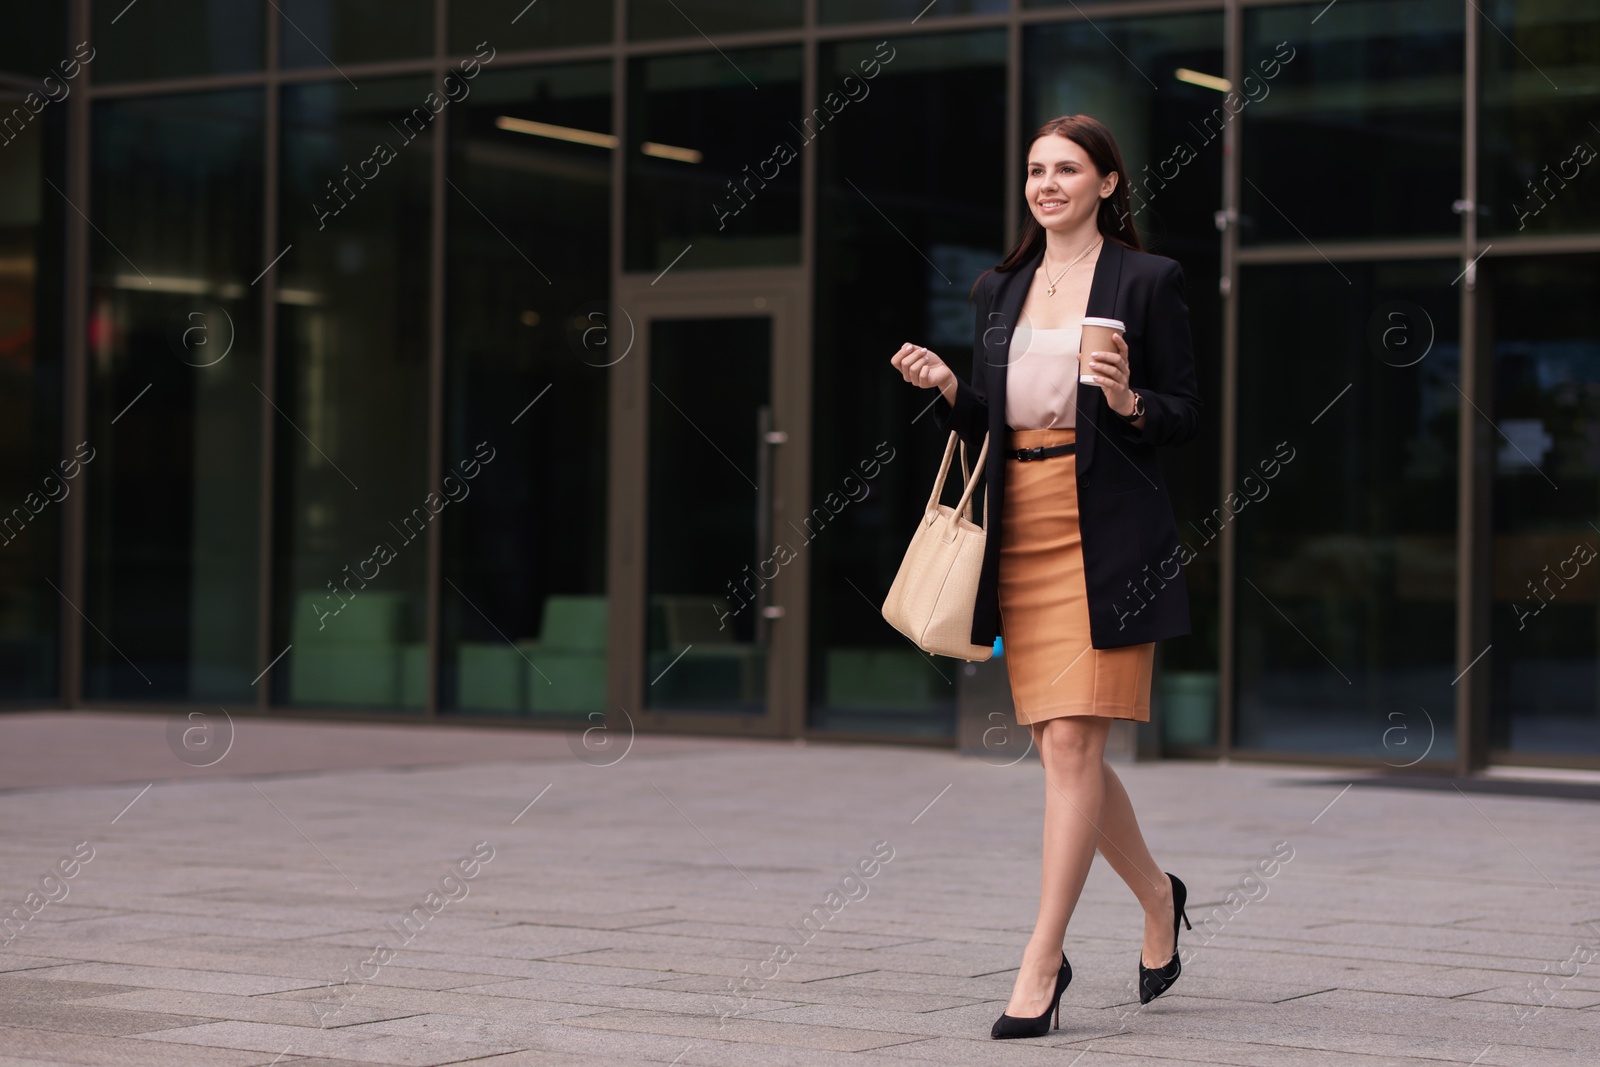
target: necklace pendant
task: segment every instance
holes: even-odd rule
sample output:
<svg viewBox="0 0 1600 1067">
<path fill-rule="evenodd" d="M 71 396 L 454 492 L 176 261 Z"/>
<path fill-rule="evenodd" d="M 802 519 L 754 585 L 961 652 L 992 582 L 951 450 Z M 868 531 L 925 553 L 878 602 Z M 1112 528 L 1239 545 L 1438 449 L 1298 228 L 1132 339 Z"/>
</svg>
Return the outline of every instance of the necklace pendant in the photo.
<svg viewBox="0 0 1600 1067">
<path fill-rule="evenodd" d="M 1047 288 L 1047 295 L 1051 296 L 1055 295 L 1056 290 L 1054 285 Z"/>
</svg>

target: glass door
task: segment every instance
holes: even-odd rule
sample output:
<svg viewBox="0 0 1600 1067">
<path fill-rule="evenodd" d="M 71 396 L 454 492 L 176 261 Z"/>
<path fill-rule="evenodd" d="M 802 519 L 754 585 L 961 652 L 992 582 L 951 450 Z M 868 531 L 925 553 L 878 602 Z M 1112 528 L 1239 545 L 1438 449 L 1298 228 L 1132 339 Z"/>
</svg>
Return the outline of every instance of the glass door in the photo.
<svg viewBox="0 0 1600 1067">
<path fill-rule="evenodd" d="M 642 725 L 739 733 L 797 734 L 803 701 L 805 559 L 796 539 L 783 533 L 805 490 L 807 401 L 797 324 L 798 280 L 792 271 L 707 272 L 625 286 L 611 313 L 611 343 L 632 346 L 617 353 L 613 422 L 614 538 L 617 612 L 615 702 Z"/>
</svg>

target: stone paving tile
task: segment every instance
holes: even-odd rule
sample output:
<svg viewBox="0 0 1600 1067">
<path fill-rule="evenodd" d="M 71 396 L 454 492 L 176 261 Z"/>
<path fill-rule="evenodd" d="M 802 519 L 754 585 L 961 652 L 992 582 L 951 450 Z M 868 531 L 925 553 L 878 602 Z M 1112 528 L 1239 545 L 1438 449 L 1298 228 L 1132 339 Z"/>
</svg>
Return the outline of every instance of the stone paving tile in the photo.
<svg viewBox="0 0 1600 1067">
<path fill-rule="evenodd" d="M 663 974 L 659 971 L 544 960 L 510 960 L 440 954 L 429 959 L 437 966 L 421 972 L 447 981 L 454 976 L 457 984 L 425 985 L 414 982 L 387 982 L 389 973 L 405 970 L 398 961 L 383 968 L 380 981 L 371 985 L 387 984 L 412 988 L 436 988 L 441 989 L 472 988 L 524 978 L 624 986 L 661 981 Z"/>
<path fill-rule="evenodd" d="M 658 943 L 631 931 L 605 931 L 566 927 L 498 926 L 468 933 L 446 934 L 441 931 L 426 928 L 418 932 L 410 949 L 426 951 L 435 946 L 448 944 L 452 951 L 478 956 L 518 958 L 556 957 L 601 949 L 633 947 Z M 375 924 L 369 928 L 315 936 L 318 946 L 343 948 L 358 951 L 371 948 L 375 940 L 385 936 L 382 924 Z M 391 943 L 399 936 L 390 931 L 387 936 Z"/>
<path fill-rule="evenodd" d="M 1573 1048 L 1593 1042 L 1579 1027 L 1563 1026 L 1553 1016 L 1551 1028 L 1543 1032 L 1517 1026 L 1513 1017 L 1503 1009 L 1467 1001 L 1341 993 L 1336 991 L 1279 1005 L 1239 1007 L 1231 1012 L 1230 1021 L 1238 1030 L 1267 1033 L 1303 1028 L 1316 1032 L 1336 1032 L 1348 1027 L 1354 1005 L 1364 1012 L 1359 1032 L 1412 1040 L 1436 1040 L 1445 1038 L 1479 1044 L 1534 1044 L 1552 1049 Z M 1216 1018 L 1213 1006 L 1199 1004 L 1170 993 L 1160 1000 L 1172 999 L 1177 1010 L 1170 1014 L 1143 1012 L 1127 1020 L 1127 1029 L 1143 1033 L 1179 1033 L 1192 1005 L 1199 1026 L 1209 1026 Z M 1566 1012 L 1565 1019 L 1577 1013 Z"/>
<path fill-rule="evenodd" d="M 881 1008 L 885 1010 L 910 1012 L 935 1011 L 977 1003 L 991 1003 L 1009 997 L 1009 982 L 1004 995 L 997 991 L 994 999 L 974 995 L 960 997 L 926 993 L 905 993 L 871 986 L 850 984 L 856 979 L 847 978 L 805 983 L 785 983 L 737 993 L 730 992 L 725 981 L 695 976 L 653 984 L 650 989 L 672 989 L 707 993 L 706 1004 L 714 1006 L 731 1000 L 737 1004 L 747 996 L 752 1007 L 742 1009 L 745 1013 L 805 1003 Z"/>
<path fill-rule="evenodd" d="M 47 968 L 61 965 L 61 960 L 44 956 L 14 954 L 8 953 L 0 954 L 0 974 Z M 22 939 L 18 938 L 17 944 L 22 944 Z"/>
<path fill-rule="evenodd" d="M 510 1002 L 492 1017 L 439 1012 L 424 1013 L 360 1026 L 358 1033 L 428 1041 L 440 1045 L 508 1045 L 520 1049 L 526 1049 L 542 1024 L 582 1025 L 585 1019 L 608 1014 L 612 1009 L 573 1004 Z"/>
<path fill-rule="evenodd" d="M 1570 1009 L 1585 1009 L 1600 1005 L 1600 994 L 1590 990 L 1559 987 L 1533 992 L 1524 983 L 1519 985 L 1498 987 L 1467 995 L 1461 999 L 1500 1003 L 1520 1006 L 1532 1010 L 1544 1005 Z"/>
<path fill-rule="evenodd" d="M 735 1003 L 735 998 L 725 991 L 708 993 L 671 990 L 655 984 L 646 987 L 632 986 L 628 987 L 591 984 L 558 983 L 535 979 L 472 987 L 474 993 L 519 1000 L 540 999 L 563 1003 L 668 1011 L 690 1014 L 715 1014 Z M 792 998 L 775 1002 L 784 1006 L 791 1006 L 801 1001 Z M 792 990 L 804 986 L 790 986 Z"/>
<path fill-rule="evenodd" d="M 746 1067 L 753 1062 L 759 1062 L 762 1067 L 886 1067 L 926 1067 L 928 1060 L 914 1057 L 910 1054 L 927 1042 L 914 1041 L 903 1044 L 860 1052 L 790 1048 L 775 1046 L 764 1047 L 757 1057 L 752 1057 L 750 1046 L 717 1042 L 697 1042 L 687 1047 L 678 1063 L 682 1067 Z"/>
<path fill-rule="evenodd" d="M 558 1052 L 541 1049 L 529 1049 L 517 1052 L 474 1059 L 470 1061 L 471 1067 L 545 1067 L 615 1067 L 620 1062 L 639 1062 L 672 1063 L 667 1060 L 652 1060 L 636 1059 L 629 1061 L 621 1061 L 611 1056 L 586 1054 L 569 1051 Z M 325 1063 L 330 1067 L 340 1067 L 332 1061 L 305 1061 L 313 1067 Z"/>
<path fill-rule="evenodd" d="M 1268 992 L 1275 986 L 1309 992 L 1305 987 L 1348 989 L 1375 992 L 1442 997 L 1462 996 L 1492 987 L 1505 981 L 1505 976 L 1494 977 L 1446 965 L 1433 967 L 1387 963 L 1369 963 L 1348 959 L 1325 959 L 1296 965 L 1293 957 L 1279 956 L 1271 965 L 1260 970 L 1231 959 L 1200 958 L 1184 968 L 1184 976 L 1195 978 L 1198 984 L 1209 984 L 1214 978 L 1225 980 L 1247 976 Z M 1292 990 L 1281 997 L 1269 997 L 1265 999 L 1277 1000 L 1296 995 Z"/>
<path fill-rule="evenodd" d="M 277 1053 L 287 1050 L 297 1053 L 411 1067 L 430 1067 L 519 1050 L 519 1045 L 487 1044 L 425 1038 L 396 1037 L 379 1033 L 364 1033 L 365 1027 L 320 1029 L 260 1023 L 218 1021 L 150 1035 L 133 1035 L 128 1041 L 153 1040 L 174 1044 L 187 1044 L 206 1051 Z"/>
<path fill-rule="evenodd" d="M 832 983 L 845 983 L 849 988 L 875 989 L 912 994 L 924 993 L 969 998 L 1009 998 L 1015 977 L 1015 968 L 992 975 L 969 978 L 886 970 L 865 972 L 838 978 L 798 983 L 803 989 L 826 988 Z M 783 989 L 788 983 L 774 980 L 763 987 L 769 992 Z"/>
<path fill-rule="evenodd" d="M 505 1067 L 583 1062 L 577 1057 L 590 1057 L 613 1064 L 641 1063 L 686 1065 L 709 1063 L 747 1066 L 756 1062 L 763 1066 L 795 1063 L 869 1062 L 863 1055 L 768 1045 L 759 1047 L 743 1042 L 702 1037 L 688 1038 L 651 1033 L 592 1029 L 553 1024 L 540 1028 L 532 1038 L 533 1047 L 518 1053 L 486 1061 Z M 900 1047 L 872 1050 L 870 1062 L 891 1067 L 923 1067 L 920 1061 L 900 1060 L 893 1055 Z"/>
<path fill-rule="evenodd" d="M 779 940 L 793 941 L 797 936 L 792 926 L 722 923 L 708 920 L 669 919 L 643 928 L 643 932 L 667 936 L 744 941 L 756 945 L 770 945 Z M 908 933 L 849 932 L 824 929 L 815 935 L 807 948 L 859 950 L 898 948 L 910 950 L 915 945 L 942 946 L 948 951 L 945 941 L 936 941 L 923 935 L 915 936 Z M 948 938 L 946 931 L 941 931 L 941 937 Z"/>
<path fill-rule="evenodd" d="M 741 1016 L 768 1022 L 791 1023 L 809 1026 L 825 1026 L 927 1037 L 970 1037 L 975 1034 L 985 1034 L 1005 1005 L 977 1004 L 924 1012 L 893 1011 L 875 1007 L 866 1008 L 834 1005 L 807 1005 L 785 1008 L 771 1008 Z"/>
<path fill-rule="evenodd" d="M 135 1011 L 157 1011 L 174 1012 L 193 1017 L 195 1022 L 217 1020 L 261 1022 L 317 1027 L 319 1016 L 305 1001 L 278 999 L 277 995 L 258 995 L 246 996 L 187 991 L 145 989 L 75 999 L 74 1004 L 87 1008 L 114 1008 Z M 397 1018 L 423 1009 L 409 1010 L 377 1005 L 371 996 L 358 994 L 356 1001 L 345 1006 L 331 1025 L 348 1025 Z M 425 996 L 438 996 L 429 991 Z"/>
<path fill-rule="evenodd" d="M 1259 1011 L 1249 1014 L 1225 1006 L 1173 997 L 1174 1003 L 1162 1017 L 1141 1016 L 1132 1028 L 1139 1035 L 1151 1033 L 1187 1039 L 1244 1040 L 1329 1053 L 1400 1057 L 1416 1055 L 1420 1046 L 1426 1046 L 1433 1057 L 1467 1064 L 1495 1040 L 1466 1037 L 1454 1029 L 1443 1034 L 1391 1033 L 1370 1024 L 1359 1028 L 1349 1026 L 1347 1018 L 1322 1017 L 1297 1021 L 1278 1012 Z M 1513 1028 L 1500 1030 L 1502 1041 Z"/>
<path fill-rule="evenodd" d="M 0 1001 L 0 1026 L 111 1036 L 119 1036 L 194 1024 L 205 1020 L 161 1011 L 136 1011 L 88 1004 L 46 1003 L 35 1000 Z"/>
<path fill-rule="evenodd" d="M 311 985 L 308 981 L 244 973 L 98 963 L 84 963 L 52 968 L 41 975 L 51 981 L 103 982 L 137 987 L 208 992 L 220 992 L 250 995 L 305 988 Z"/>
<path fill-rule="evenodd" d="M 356 996 L 354 1003 L 387 1009 L 396 1015 L 425 1013 L 431 1011 L 489 1018 L 511 1018 L 526 1010 L 528 1001 L 573 1007 L 610 1008 L 636 1008 L 692 1014 L 715 1015 L 723 1001 L 708 995 L 664 989 L 655 986 L 629 987 L 535 979 L 500 984 L 472 986 L 468 992 L 410 990 L 378 986 L 364 987 Z M 304 1001 L 297 993 L 286 993 L 272 999 L 299 1005 Z M 791 1002 L 775 1002 L 775 1006 L 792 1006 Z M 309 1009 L 298 1007 L 301 1014 Z"/>
<path fill-rule="evenodd" d="M 110 1037 L 0 1026 L 0 1047 L 6 1055 L 55 1063 L 94 1065 L 99 1067 L 252 1067 L 267 1062 L 259 1051 L 196 1047 L 163 1041 L 159 1036 L 149 1038 L 137 1036 Z"/>
<path fill-rule="evenodd" d="M 0 1004 L 39 1001 L 47 1003 L 68 1003 L 79 1000 L 103 997 L 131 991 L 133 987 L 119 984 L 57 980 L 46 981 L 35 971 L 0 973 Z"/>
<path fill-rule="evenodd" d="M 615 967 L 633 970 L 650 970 L 658 973 L 684 973 L 738 977 L 752 961 L 747 958 L 743 959 L 683 952 L 670 953 L 615 950 L 599 950 L 576 956 L 561 957 L 552 962 L 580 963 L 585 966 L 597 968 Z M 803 982 L 858 973 L 869 968 L 864 966 L 831 966 L 807 963 L 801 958 L 784 965 L 781 973 L 785 980 Z"/>
<path fill-rule="evenodd" d="M 284 923 L 233 917 L 226 918 L 173 913 L 149 912 L 141 914 L 121 915 L 82 920 L 50 939 L 53 945 L 103 939 L 130 942 L 172 938 L 175 932 L 222 935 L 281 941 L 332 934 L 349 929 L 345 924 L 308 925 L 304 922 Z"/>
<path fill-rule="evenodd" d="M 1152 1064 L 1190 1065 L 1199 1063 L 1249 1067 L 1442 1067 L 1441 1059 L 1420 1054 L 1400 1056 L 1353 1053 L 1331 1053 L 1325 1050 L 1288 1047 L 1279 1044 L 1208 1040 L 1189 1037 L 1169 1039 L 1121 1035 L 1067 1043 L 1043 1039 L 998 1043 L 940 1039 L 907 1049 L 905 1055 L 926 1056 L 930 1062 L 971 1064 L 975 1067 L 1007 1067 L 1012 1064 L 1038 1064 L 1053 1067 L 1133 1067 Z M 1028 1045 L 1025 1050 L 1013 1046 Z"/>
<path fill-rule="evenodd" d="M 565 1021 L 568 1027 L 640 1032 L 687 1038 L 710 1038 L 754 1044 L 853 1051 L 883 1048 L 918 1040 L 921 1035 L 815 1025 L 798 1025 L 740 1017 L 730 1018 L 724 1026 L 720 1019 L 638 1011 L 616 1011 L 589 1015 Z"/>
</svg>

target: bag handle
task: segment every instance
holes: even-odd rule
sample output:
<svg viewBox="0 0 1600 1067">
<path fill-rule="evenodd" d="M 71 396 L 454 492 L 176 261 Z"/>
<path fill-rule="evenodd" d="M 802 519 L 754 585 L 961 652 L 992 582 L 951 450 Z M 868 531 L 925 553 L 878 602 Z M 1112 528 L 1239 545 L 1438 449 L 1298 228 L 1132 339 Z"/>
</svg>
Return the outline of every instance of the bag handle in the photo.
<svg viewBox="0 0 1600 1067">
<path fill-rule="evenodd" d="M 958 444 L 962 446 L 962 458 L 965 487 L 954 514 L 964 514 L 968 521 L 972 519 L 971 499 L 983 470 L 989 442 L 987 432 L 974 468 L 968 476 L 966 470 L 965 443 L 959 439 L 959 432 L 952 430 L 926 510 L 933 513 L 937 508 L 939 499 L 946 483 L 952 459 Z M 988 498 L 986 493 L 984 523 L 986 529 L 988 520 Z"/>
<path fill-rule="evenodd" d="M 960 450 L 964 483 L 969 478 L 966 452 L 966 445 L 964 439 L 960 443 Z M 983 528 L 987 531 L 990 504 L 989 497 L 986 492 L 984 511 Z M 969 502 L 964 515 L 970 522 L 973 518 L 972 510 Z M 984 446 L 986 450 L 987 442 L 986 436 Z"/>
</svg>

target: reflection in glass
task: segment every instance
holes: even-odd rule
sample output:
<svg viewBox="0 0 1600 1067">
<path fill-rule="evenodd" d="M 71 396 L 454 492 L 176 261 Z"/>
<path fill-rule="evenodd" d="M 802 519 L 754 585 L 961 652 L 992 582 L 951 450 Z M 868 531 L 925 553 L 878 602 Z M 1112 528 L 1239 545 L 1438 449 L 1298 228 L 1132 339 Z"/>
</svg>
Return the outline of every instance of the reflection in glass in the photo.
<svg viewBox="0 0 1600 1067">
<path fill-rule="evenodd" d="M 1600 533 L 1600 320 L 1593 297 L 1600 284 L 1600 255 L 1485 260 L 1477 284 L 1494 353 L 1494 452 L 1491 644 L 1493 748 L 1545 755 L 1600 754 Z"/>
<path fill-rule="evenodd" d="M 1241 273 L 1238 463 L 1240 481 L 1211 515 L 1185 525 L 1196 539 L 1214 540 L 1231 523 L 1238 539 L 1238 662 L 1237 743 L 1241 748 L 1378 757 L 1396 767 L 1419 758 L 1448 759 L 1453 755 L 1458 391 L 1459 350 L 1454 260 L 1332 264 L 1320 261 L 1298 265 L 1246 266 Z"/>
<path fill-rule="evenodd" d="M 85 613 L 94 624 L 84 634 L 84 691 L 87 696 L 118 699 L 243 700 L 257 674 L 260 429 L 260 300 L 250 284 L 262 266 L 261 230 L 263 97 L 258 89 L 102 102 L 94 107 L 93 225 L 107 239 L 91 241 L 90 412 Z"/>
<path fill-rule="evenodd" d="M 1084 112 L 1109 125 L 1121 150 L 1129 184 L 1133 221 L 1147 250 L 1179 260 L 1183 265 L 1202 407 L 1201 431 L 1189 446 L 1160 453 L 1178 523 L 1208 514 L 1219 499 L 1217 458 L 1221 447 L 1221 305 L 1217 299 L 1221 241 L 1212 216 L 1221 199 L 1222 152 L 1220 134 L 1198 132 L 1225 93 L 1207 80 L 1223 72 L 1222 15 L 1216 13 L 1102 20 L 1033 26 L 1024 31 L 1024 130 L 1030 132 L 1055 116 Z M 1191 636 L 1160 643 L 1154 712 L 1168 745 L 1190 747 L 1216 744 L 1220 639 L 1220 542 L 1195 540 L 1184 575 L 1190 598 Z"/>
<path fill-rule="evenodd" d="M 801 27 L 803 15 L 803 0 L 645 0 L 628 0 L 628 31 L 631 40 L 648 40 L 679 37 L 705 39 L 727 34 Z"/>
<path fill-rule="evenodd" d="M 1484 15 L 1502 32 L 1481 34 L 1480 234 L 1546 234 L 1600 229 L 1600 200 L 1593 192 L 1600 184 L 1600 118 L 1595 105 L 1600 89 L 1600 7 L 1587 0 L 1483 0 Z"/>
<path fill-rule="evenodd" d="M 275 0 L 273 6 L 279 11 L 282 66 L 286 68 L 318 67 L 429 55 L 433 53 L 435 0 L 340 0 L 335 4 L 324 0 Z"/>
<path fill-rule="evenodd" d="M 449 466 L 485 440 L 497 455 L 471 486 L 472 498 L 444 515 L 441 708 L 474 715 L 579 715 L 606 710 L 607 601 L 605 584 L 608 367 L 628 347 L 627 324 L 619 323 L 616 349 L 607 344 L 612 148 L 594 142 L 609 136 L 611 117 L 610 63 L 484 72 L 469 100 L 452 106 L 447 209 L 447 359 L 445 461 Z"/>
<path fill-rule="evenodd" d="M 763 512 L 771 513 L 762 471 L 768 467 L 757 437 L 770 427 L 772 320 L 766 316 L 741 318 L 655 321 L 650 325 L 650 378 L 648 506 L 646 703 L 648 707 L 760 713 L 766 709 L 767 622 L 762 615 L 774 569 L 787 560 L 774 559 Z"/>
<path fill-rule="evenodd" d="M 1345 0 L 1312 30 L 1310 22 L 1326 0 L 1303 5 L 1247 8 L 1244 13 L 1243 67 L 1252 76 L 1201 125 L 1208 132 L 1237 119 L 1244 121 L 1240 228 L 1243 243 L 1304 243 L 1308 240 L 1455 235 L 1461 223 L 1452 206 L 1461 194 L 1464 8 L 1454 0 Z"/>
<path fill-rule="evenodd" d="M 499 53 L 575 45 L 609 43 L 613 36 L 613 3 L 590 0 L 545 0 L 531 4 L 526 0 L 450 0 L 448 9 L 450 50 L 453 54 L 462 55 L 475 52 L 479 43 L 486 41 Z"/>
<path fill-rule="evenodd" d="M 90 66 L 96 83 L 239 73 L 262 70 L 265 54 L 263 16 L 264 8 L 260 0 L 232 0 L 224 5 L 211 0 L 165 0 L 132 4 L 125 0 L 93 0 L 93 33 Z M 30 7 L 54 7 L 58 4 L 37 4 Z"/>
<path fill-rule="evenodd" d="M 791 47 L 640 58 L 631 66 L 627 160 L 626 269 L 635 271 L 688 270 L 733 266 L 799 263 L 801 165 L 798 155 L 851 101 L 838 95 L 800 123 L 801 50 Z"/>
<path fill-rule="evenodd" d="M 0 700 L 42 699 L 57 694 L 59 613 L 70 610 L 46 581 L 60 585 L 61 500 L 84 483 L 65 476 L 83 473 L 70 448 L 63 454 L 61 432 L 62 263 L 59 238 L 67 205 L 42 180 L 45 176 L 62 185 L 59 116 L 45 112 L 34 127 L 2 148 L 0 160 Z M 17 106 L 21 99 L 0 96 L 0 105 Z"/>
<path fill-rule="evenodd" d="M 811 507 L 824 507 L 830 495 L 847 499 L 811 537 L 809 724 L 813 729 L 949 737 L 954 731 L 956 660 L 926 657 L 884 621 L 880 609 L 934 479 L 944 444 L 924 411 L 933 394 L 909 386 L 888 368 L 889 357 L 908 339 L 927 345 L 968 376 L 974 315 L 967 296 L 979 273 L 1003 256 L 1005 39 L 1003 31 L 897 39 L 879 55 L 877 41 L 833 43 L 822 47 L 822 85 L 838 85 L 848 76 L 863 80 L 871 95 L 815 138 L 820 182 L 818 232 L 831 235 L 817 249 L 814 408 L 827 431 L 814 435 Z M 961 130 L 958 152 L 943 134 Z"/>
<path fill-rule="evenodd" d="M 422 708 L 426 704 L 425 573 L 431 522 L 447 507 L 463 507 L 446 496 L 447 487 L 428 484 L 428 268 L 432 131 L 424 98 L 433 88 L 427 79 L 365 80 L 359 92 L 340 80 L 284 88 L 279 237 L 288 250 L 274 268 L 278 286 L 274 651 L 294 645 L 272 674 L 275 701 L 308 707 L 363 706 Z"/>
</svg>

